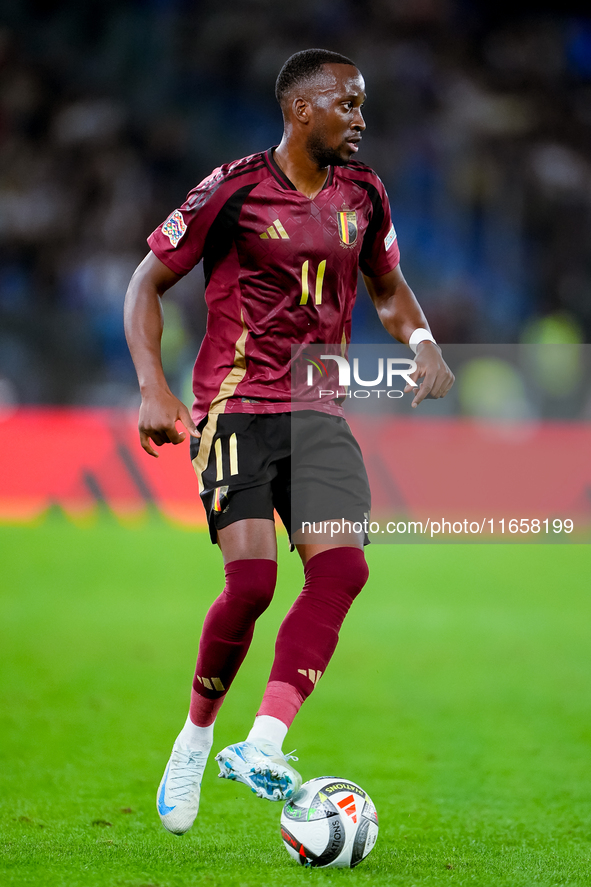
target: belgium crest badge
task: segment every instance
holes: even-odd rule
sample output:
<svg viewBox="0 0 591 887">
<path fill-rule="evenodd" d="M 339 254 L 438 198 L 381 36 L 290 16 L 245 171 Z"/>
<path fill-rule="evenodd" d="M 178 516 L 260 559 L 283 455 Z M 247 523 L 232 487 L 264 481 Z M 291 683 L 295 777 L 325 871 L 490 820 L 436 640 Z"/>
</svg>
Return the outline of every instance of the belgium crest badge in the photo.
<svg viewBox="0 0 591 887">
<path fill-rule="evenodd" d="M 358 234 L 356 211 L 352 210 L 345 210 L 338 212 L 338 224 L 340 240 L 346 246 L 351 246 L 355 244 Z"/>
</svg>

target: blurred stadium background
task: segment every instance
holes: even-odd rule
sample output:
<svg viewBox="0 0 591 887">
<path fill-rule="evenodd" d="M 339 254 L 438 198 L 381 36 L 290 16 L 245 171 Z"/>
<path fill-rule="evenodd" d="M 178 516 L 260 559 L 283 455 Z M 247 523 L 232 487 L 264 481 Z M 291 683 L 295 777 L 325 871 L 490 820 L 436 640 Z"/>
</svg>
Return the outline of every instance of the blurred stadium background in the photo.
<svg viewBox="0 0 591 887">
<path fill-rule="evenodd" d="M 127 501 L 131 510 L 156 500 L 162 508 L 166 471 L 143 456 L 133 431 L 139 394 L 122 327 L 122 303 L 130 276 L 147 251 L 145 237 L 183 200 L 187 191 L 220 163 L 270 146 L 281 138 L 281 116 L 272 93 L 280 65 L 293 51 L 316 44 L 344 52 L 357 61 L 368 83 L 367 125 L 362 159 L 377 169 L 389 191 L 406 274 L 425 308 L 436 337 L 443 343 L 564 343 L 576 349 L 591 333 L 591 21 L 568 13 L 568 4 L 516 4 L 508 15 L 492 4 L 455 0 L 309 0 L 290 5 L 260 0 L 190 2 L 186 0 L 121 0 L 117 2 L 6 0 L 0 4 L 0 422 L 0 443 L 5 456 L 0 479 L 0 518 L 27 518 L 56 501 L 75 510 L 101 499 Z M 164 366 L 174 391 L 190 403 L 190 371 L 205 325 L 202 272 L 198 267 L 165 298 Z M 507 363 L 489 364 L 462 379 L 433 415 L 482 415 L 482 396 L 471 407 L 465 391 L 489 389 L 484 401 L 502 405 L 487 418 L 503 418 L 504 393 L 530 383 Z M 589 420 L 591 403 L 579 353 L 571 352 L 562 371 L 533 397 L 545 404 L 538 417 Z M 186 486 L 193 483 L 184 452 L 165 455 L 177 467 L 173 512 L 197 522 L 203 517 Z M 369 299 L 362 293 L 355 308 L 354 342 L 387 342 Z M 37 437 L 48 441 L 45 462 L 32 472 Z M 579 405 L 569 418 L 555 406 L 573 394 Z M 97 464 L 98 446 L 90 457 L 88 435 L 106 441 Z M 580 501 L 587 501 L 587 478 L 580 478 Z M 37 428 L 23 443 L 16 428 Z"/>
<path fill-rule="evenodd" d="M 0 7 L 0 397 L 2 404 L 63 404 L 126 407 L 137 402 L 136 381 L 123 336 L 121 312 L 127 281 L 146 251 L 145 237 L 202 177 L 220 163 L 269 146 L 280 138 L 281 123 L 272 88 L 280 65 L 293 51 L 316 44 L 352 55 L 368 83 L 367 130 L 362 159 L 377 169 L 389 190 L 406 274 L 425 306 L 436 336 L 443 342 L 588 341 L 591 322 L 591 19 L 568 14 L 568 4 L 513 4 L 511 15 L 500 13 L 495 5 L 457 0 L 309 0 L 290 5 L 257 0 L 191 2 L 182 0 L 124 0 L 95 2 L 4 0 Z M 199 269 L 166 300 L 165 369 L 181 391 L 205 324 Z M 380 341 L 382 334 L 368 299 L 357 300 L 356 341 Z"/>
</svg>

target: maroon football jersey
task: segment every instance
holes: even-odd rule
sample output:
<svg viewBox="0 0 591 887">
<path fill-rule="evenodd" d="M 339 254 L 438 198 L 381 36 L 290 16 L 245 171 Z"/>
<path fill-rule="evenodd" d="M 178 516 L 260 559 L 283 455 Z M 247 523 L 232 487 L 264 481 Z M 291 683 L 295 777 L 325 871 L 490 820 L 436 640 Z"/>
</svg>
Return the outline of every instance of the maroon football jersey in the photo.
<svg viewBox="0 0 591 887">
<path fill-rule="evenodd" d="M 181 275 L 189 272 L 203 257 L 208 311 L 207 330 L 194 366 L 193 385 L 195 396 L 193 415 L 196 424 L 209 412 L 276 413 L 298 408 L 292 397 L 290 371 L 292 344 L 349 343 L 352 311 L 356 295 L 359 266 L 367 276 L 378 277 L 394 269 L 399 261 L 399 251 L 384 185 L 374 171 L 358 161 L 330 169 L 324 187 L 313 200 L 298 191 L 275 162 L 272 149 L 220 167 L 189 193 L 186 202 L 147 238 L 152 251 L 167 267 Z M 329 401 L 316 407 L 335 414 L 342 414 L 339 403 Z"/>
</svg>

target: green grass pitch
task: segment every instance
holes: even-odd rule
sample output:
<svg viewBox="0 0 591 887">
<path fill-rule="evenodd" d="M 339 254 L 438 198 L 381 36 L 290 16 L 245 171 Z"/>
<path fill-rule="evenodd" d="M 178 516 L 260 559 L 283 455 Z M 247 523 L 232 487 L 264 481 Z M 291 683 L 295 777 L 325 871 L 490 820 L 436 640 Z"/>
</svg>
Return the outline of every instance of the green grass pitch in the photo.
<svg viewBox="0 0 591 887">
<path fill-rule="evenodd" d="M 0 530 L 1 593 L 0 884 L 130 887 L 278 887 L 313 885 L 589 885 L 591 881 L 591 611 L 590 598 L 591 552 L 588 546 L 373 546 L 367 551 L 372 577 L 345 624 L 335 658 L 290 731 L 287 748 L 297 747 L 303 776 L 336 775 L 357 781 L 374 797 L 380 817 L 380 833 L 374 853 L 354 871 L 302 870 L 285 853 L 278 831 L 280 806 L 257 800 L 245 787 L 216 779 L 216 764 L 207 767 L 197 825 L 180 839 L 162 830 L 155 809 L 155 793 L 173 741 L 185 718 L 199 632 L 207 605 L 222 587 L 221 559 L 204 534 L 177 529 L 154 517 L 137 527 L 124 527 L 107 514 L 84 529 L 55 514 L 32 527 L 5 527 Z M 250 653 L 218 719 L 215 747 L 246 737 L 270 667 L 275 632 L 300 583 L 301 566 L 282 536 L 279 585 L 275 602 L 260 621 Z"/>
</svg>

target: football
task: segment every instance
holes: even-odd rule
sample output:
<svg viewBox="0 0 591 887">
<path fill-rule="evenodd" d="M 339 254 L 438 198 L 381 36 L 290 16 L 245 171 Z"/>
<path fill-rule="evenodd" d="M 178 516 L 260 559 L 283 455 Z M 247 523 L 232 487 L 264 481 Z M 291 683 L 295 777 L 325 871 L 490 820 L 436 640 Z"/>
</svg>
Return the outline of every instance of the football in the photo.
<svg viewBox="0 0 591 887">
<path fill-rule="evenodd" d="M 375 845 L 378 833 L 378 818 L 376 808 L 368 794 L 358 785 L 348 780 L 335 777 L 319 777 L 304 783 L 300 789 L 284 806 L 281 817 L 281 833 L 285 847 L 291 856 L 303 866 L 320 867 L 355 867 L 367 856 Z"/>
</svg>

